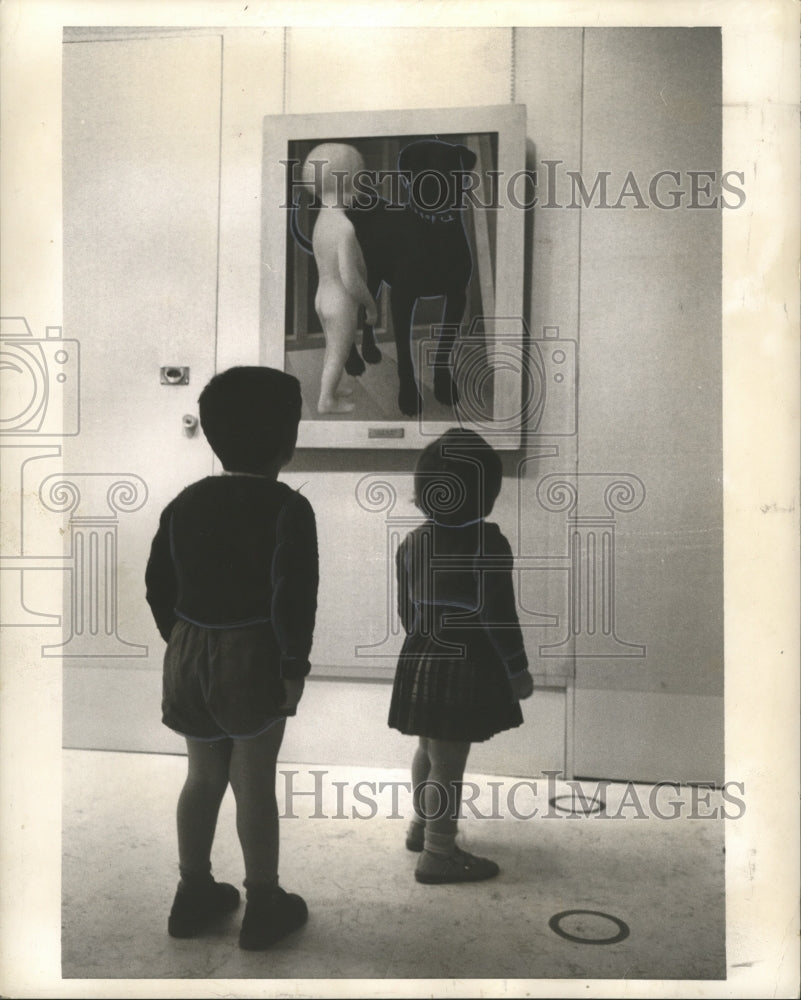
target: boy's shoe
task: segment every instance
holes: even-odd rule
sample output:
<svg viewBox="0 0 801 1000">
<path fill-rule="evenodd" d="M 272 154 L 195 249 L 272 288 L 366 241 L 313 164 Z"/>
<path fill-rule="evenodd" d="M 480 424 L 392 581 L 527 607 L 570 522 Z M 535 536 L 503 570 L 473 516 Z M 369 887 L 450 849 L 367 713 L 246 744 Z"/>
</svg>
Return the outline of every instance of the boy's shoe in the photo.
<svg viewBox="0 0 801 1000">
<path fill-rule="evenodd" d="M 236 909 L 240 901 L 240 892 L 232 885 L 211 880 L 200 887 L 187 888 L 183 883 L 179 883 L 168 920 L 168 934 L 176 938 L 190 938 L 196 936 L 209 927 L 216 919 Z"/>
<path fill-rule="evenodd" d="M 489 859 L 477 857 L 466 852 L 457 847 L 451 855 L 439 855 L 425 850 L 419 859 L 415 872 L 415 877 L 418 882 L 429 884 L 459 883 L 481 881 L 497 876 L 500 870 L 498 865 Z"/>
<path fill-rule="evenodd" d="M 424 848 L 425 828 L 425 824 L 413 822 L 408 828 L 405 843 L 407 850 L 414 852 L 422 852 Z"/>
<path fill-rule="evenodd" d="M 264 950 L 305 924 L 308 918 L 308 909 L 305 902 L 299 895 L 287 893 L 283 888 L 278 887 L 264 894 L 249 893 L 239 937 L 239 947 L 246 950 Z"/>
</svg>

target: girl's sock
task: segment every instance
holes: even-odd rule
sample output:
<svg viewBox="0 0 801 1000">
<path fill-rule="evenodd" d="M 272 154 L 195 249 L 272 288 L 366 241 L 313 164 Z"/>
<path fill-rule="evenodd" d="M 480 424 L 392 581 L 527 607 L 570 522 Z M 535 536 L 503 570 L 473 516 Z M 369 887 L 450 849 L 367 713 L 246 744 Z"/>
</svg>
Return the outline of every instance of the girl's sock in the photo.
<svg viewBox="0 0 801 1000">
<path fill-rule="evenodd" d="M 431 854 L 448 856 L 454 852 L 455 848 L 456 830 L 447 833 L 435 832 L 426 827 L 424 839 L 424 849 Z"/>
<path fill-rule="evenodd" d="M 424 847 L 425 827 L 425 822 L 418 818 L 416 818 L 410 822 L 407 830 L 406 839 L 406 846 L 408 850 L 417 852 L 422 851 Z"/>
</svg>

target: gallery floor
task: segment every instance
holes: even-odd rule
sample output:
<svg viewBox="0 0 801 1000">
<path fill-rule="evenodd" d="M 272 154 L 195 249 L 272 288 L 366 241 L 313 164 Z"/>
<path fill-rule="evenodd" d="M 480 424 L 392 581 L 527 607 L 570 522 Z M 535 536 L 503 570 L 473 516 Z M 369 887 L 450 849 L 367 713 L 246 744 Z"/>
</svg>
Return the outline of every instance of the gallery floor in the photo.
<svg viewBox="0 0 801 1000">
<path fill-rule="evenodd" d="M 499 862 L 501 875 L 485 883 L 448 886 L 421 886 L 413 877 L 416 856 L 403 847 L 410 805 L 403 771 L 330 765 L 279 764 L 278 790 L 282 835 L 280 872 L 283 886 L 306 897 L 310 912 L 308 925 L 266 953 L 240 951 L 237 940 L 241 908 L 210 934 L 196 940 L 173 940 L 165 929 L 176 881 L 174 810 L 186 767 L 181 755 L 65 750 L 63 754 L 62 977 L 77 980 L 248 980 L 235 995 L 264 995 L 265 981 L 316 980 L 318 985 L 291 995 L 326 995 L 321 980 L 436 980 L 625 979 L 713 980 L 725 978 L 724 822 L 713 818 L 718 792 L 581 781 L 573 788 L 554 777 L 511 778 L 466 774 L 473 806 L 461 824 L 462 846 Z M 222 806 L 213 860 L 216 877 L 241 885 L 243 875 L 230 788 Z"/>
</svg>

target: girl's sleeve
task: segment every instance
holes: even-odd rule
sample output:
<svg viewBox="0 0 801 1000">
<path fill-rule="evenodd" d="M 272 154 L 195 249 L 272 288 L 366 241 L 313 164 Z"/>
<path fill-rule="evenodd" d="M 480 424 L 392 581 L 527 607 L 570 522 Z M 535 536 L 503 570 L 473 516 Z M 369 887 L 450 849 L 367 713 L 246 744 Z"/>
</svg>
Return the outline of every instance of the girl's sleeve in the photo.
<svg viewBox="0 0 801 1000">
<path fill-rule="evenodd" d="M 504 663 L 508 676 L 514 676 L 528 669 L 528 661 L 518 617 L 513 576 L 513 558 L 509 542 L 495 525 L 486 525 L 484 548 L 484 560 L 480 554 L 475 562 L 479 580 L 480 607 L 479 614 L 491 641 Z"/>
<path fill-rule="evenodd" d="M 295 493 L 291 501 L 284 505 L 279 515 L 276 530 L 276 544 L 272 562 L 272 601 L 271 616 L 281 653 L 281 677 L 286 678 L 300 678 L 306 676 L 311 668 L 309 658 L 311 650 L 316 616 L 319 575 L 318 547 L 315 516 L 310 503 L 302 495 Z"/>
<path fill-rule="evenodd" d="M 402 625 L 407 635 L 412 631 L 414 616 L 414 609 L 410 594 L 409 553 L 409 538 L 407 537 L 398 547 L 395 558 L 396 568 L 397 596 L 397 610 Z"/>
<path fill-rule="evenodd" d="M 177 618 L 175 611 L 177 595 L 177 584 L 172 556 L 170 540 L 170 526 L 172 514 L 172 504 L 163 509 L 158 529 L 153 539 L 145 573 L 146 597 L 161 637 L 167 641 Z"/>
</svg>

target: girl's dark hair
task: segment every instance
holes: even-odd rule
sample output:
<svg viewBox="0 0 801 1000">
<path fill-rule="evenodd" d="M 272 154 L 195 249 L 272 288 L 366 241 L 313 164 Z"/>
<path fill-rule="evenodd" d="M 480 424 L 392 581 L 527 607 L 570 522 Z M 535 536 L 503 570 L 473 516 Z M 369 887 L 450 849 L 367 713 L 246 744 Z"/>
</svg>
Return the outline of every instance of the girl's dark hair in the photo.
<svg viewBox="0 0 801 1000">
<path fill-rule="evenodd" d="M 211 447 L 226 471 L 259 472 L 278 458 L 288 460 L 294 451 L 302 404 L 300 385 L 295 377 L 275 369 L 259 366 L 241 366 L 231 368 L 214 376 L 201 392 L 198 403 L 201 427 Z"/>
<path fill-rule="evenodd" d="M 503 472 L 500 456 L 479 434 L 466 429 L 451 429 L 426 447 L 419 456 L 414 475 L 414 500 L 417 507 L 428 517 L 439 523 L 452 526 L 467 523 L 489 515 L 501 488 Z"/>
</svg>

